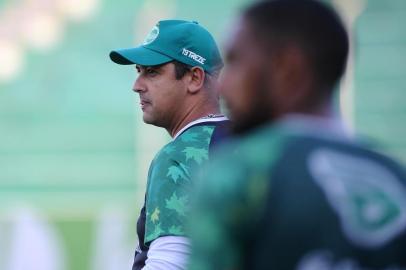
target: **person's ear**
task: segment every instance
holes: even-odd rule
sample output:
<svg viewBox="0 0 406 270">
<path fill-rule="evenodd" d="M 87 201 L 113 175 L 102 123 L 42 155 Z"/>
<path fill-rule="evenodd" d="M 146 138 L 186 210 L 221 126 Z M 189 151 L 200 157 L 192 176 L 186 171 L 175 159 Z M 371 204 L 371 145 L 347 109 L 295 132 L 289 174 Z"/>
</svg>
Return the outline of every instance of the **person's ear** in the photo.
<svg viewBox="0 0 406 270">
<path fill-rule="evenodd" d="M 188 75 L 189 75 L 188 86 L 188 92 L 189 92 L 193 94 L 197 93 L 202 88 L 203 88 L 204 83 L 206 74 L 205 74 L 204 70 L 200 67 L 192 67 L 190 71 Z"/>
</svg>

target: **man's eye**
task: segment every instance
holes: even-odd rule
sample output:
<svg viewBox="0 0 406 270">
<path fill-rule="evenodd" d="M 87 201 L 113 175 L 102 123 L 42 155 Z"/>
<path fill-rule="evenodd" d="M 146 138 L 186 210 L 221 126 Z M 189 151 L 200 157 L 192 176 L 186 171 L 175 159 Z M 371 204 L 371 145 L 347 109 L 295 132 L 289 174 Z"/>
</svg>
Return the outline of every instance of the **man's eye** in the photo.
<svg viewBox="0 0 406 270">
<path fill-rule="evenodd" d="M 146 73 L 149 75 L 156 75 L 157 73 L 157 71 L 155 69 L 149 68 L 147 70 L 146 68 Z"/>
</svg>

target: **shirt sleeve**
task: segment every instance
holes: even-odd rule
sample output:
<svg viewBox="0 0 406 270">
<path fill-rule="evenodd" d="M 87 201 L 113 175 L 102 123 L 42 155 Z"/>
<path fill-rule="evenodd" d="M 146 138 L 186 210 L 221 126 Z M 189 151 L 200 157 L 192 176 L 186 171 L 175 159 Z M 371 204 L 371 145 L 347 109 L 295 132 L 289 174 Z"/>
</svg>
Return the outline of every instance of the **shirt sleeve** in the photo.
<svg viewBox="0 0 406 270">
<path fill-rule="evenodd" d="M 190 252 L 190 243 L 189 239 L 185 237 L 173 236 L 164 236 L 156 239 L 152 242 L 149 249 L 145 266 L 141 269 L 146 270 L 182 270 L 186 269 L 187 262 Z"/>
</svg>

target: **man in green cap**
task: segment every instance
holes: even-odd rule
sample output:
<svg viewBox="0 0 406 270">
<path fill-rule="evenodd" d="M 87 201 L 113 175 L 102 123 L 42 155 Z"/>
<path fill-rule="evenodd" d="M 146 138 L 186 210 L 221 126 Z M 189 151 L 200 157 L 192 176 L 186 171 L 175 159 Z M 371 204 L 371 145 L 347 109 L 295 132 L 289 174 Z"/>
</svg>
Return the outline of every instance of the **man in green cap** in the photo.
<svg viewBox="0 0 406 270">
<path fill-rule="evenodd" d="M 193 169 L 202 165 L 209 158 L 212 147 L 226 135 L 228 120 L 220 114 L 219 97 L 215 89 L 215 84 L 223 64 L 217 45 L 210 33 L 196 22 L 177 20 L 162 20 L 155 25 L 141 46 L 133 48 L 115 50 L 110 53 L 111 60 L 119 64 L 128 65 L 136 65 L 138 76 L 132 89 L 139 94 L 144 122 L 166 129 L 173 139 L 157 153 L 149 169 L 145 202 L 137 223 L 137 232 L 140 246 L 136 249 L 133 270 L 142 269 L 184 269 L 189 252 L 189 242 L 183 226 L 188 213 L 191 186 L 193 182 L 190 176 Z"/>
<path fill-rule="evenodd" d="M 226 65 L 219 88 L 228 106 L 234 129 L 241 137 L 221 149 L 201 174 L 202 183 L 192 215 L 190 230 L 193 250 L 189 270 L 269 270 L 373 270 L 406 269 L 406 177 L 404 167 L 392 159 L 372 149 L 353 137 L 333 110 L 333 99 L 337 84 L 344 72 L 349 48 L 348 35 L 337 14 L 322 1 L 306 0 L 263 0 L 253 4 L 245 10 L 237 24 L 226 51 Z"/>
</svg>

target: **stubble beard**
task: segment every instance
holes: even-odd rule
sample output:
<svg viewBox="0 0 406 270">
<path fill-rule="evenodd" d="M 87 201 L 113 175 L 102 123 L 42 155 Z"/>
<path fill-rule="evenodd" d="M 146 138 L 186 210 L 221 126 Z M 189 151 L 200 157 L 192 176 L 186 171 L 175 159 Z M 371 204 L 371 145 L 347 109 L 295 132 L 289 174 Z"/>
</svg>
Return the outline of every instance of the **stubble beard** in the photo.
<svg viewBox="0 0 406 270">
<path fill-rule="evenodd" d="M 232 130 L 233 134 L 238 135 L 244 135 L 251 132 L 256 129 L 272 121 L 272 109 L 269 103 L 269 89 L 266 88 L 266 84 L 264 82 L 264 73 L 258 81 L 253 89 L 246 91 L 252 91 L 254 96 L 253 101 L 250 105 L 248 112 L 235 117 L 235 119 L 231 115 L 232 121 Z"/>
<path fill-rule="evenodd" d="M 145 115 L 145 111 L 142 117 L 143 117 L 143 122 L 146 124 L 154 126 L 168 130 L 170 122 L 170 118 L 168 118 L 168 115 L 170 114 L 163 115 L 158 113 L 158 112 L 150 113 L 149 115 Z"/>
</svg>

